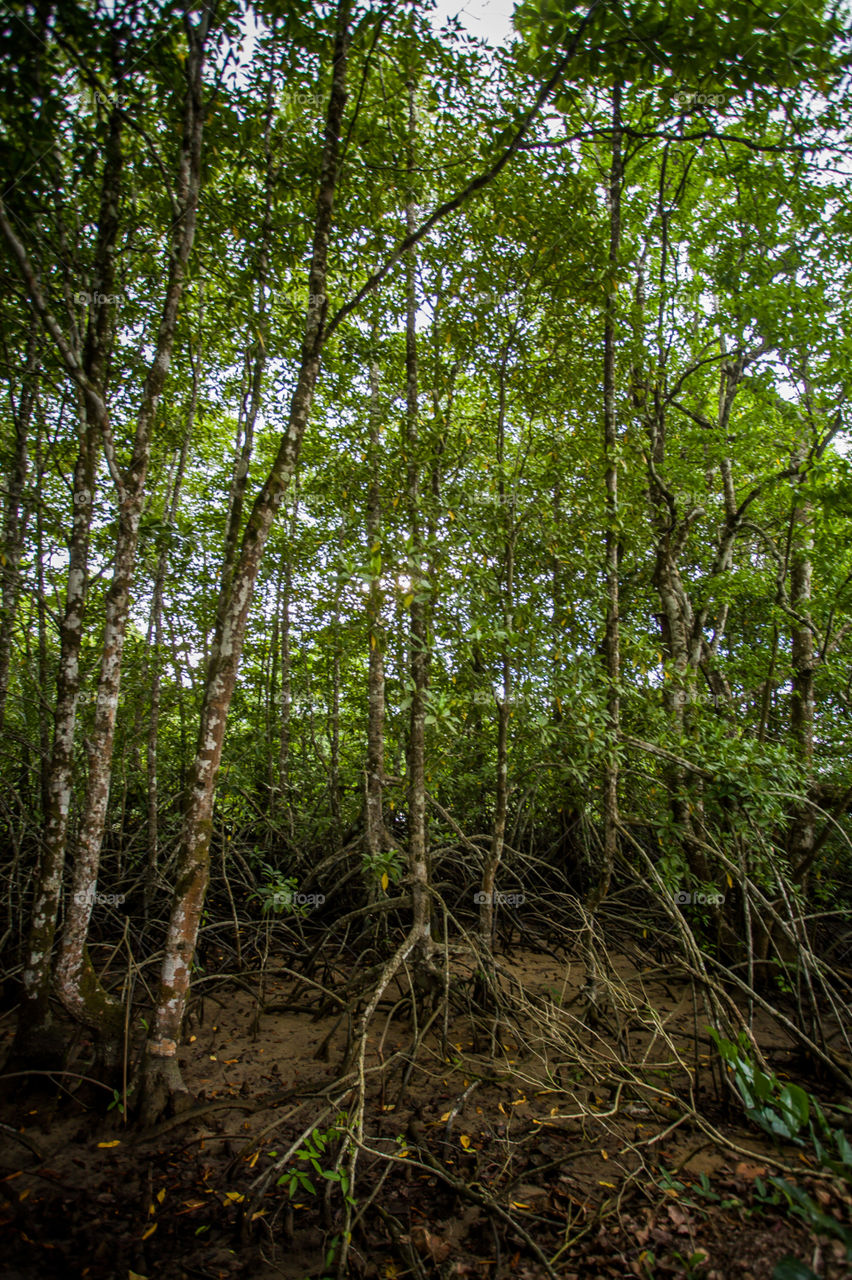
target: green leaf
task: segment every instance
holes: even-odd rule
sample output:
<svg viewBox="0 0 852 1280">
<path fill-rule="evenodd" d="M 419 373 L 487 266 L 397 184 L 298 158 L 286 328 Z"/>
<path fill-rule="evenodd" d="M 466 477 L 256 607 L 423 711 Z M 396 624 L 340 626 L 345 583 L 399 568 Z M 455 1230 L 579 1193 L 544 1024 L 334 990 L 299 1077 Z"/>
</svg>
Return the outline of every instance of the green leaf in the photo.
<svg viewBox="0 0 852 1280">
<path fill-rule="evenodd" d="M 772 1271 L 772 1280 L 819 1280 L 818 1276 L 807 1264 L 787 1254 L 778 1262 Z"/>
</svg>

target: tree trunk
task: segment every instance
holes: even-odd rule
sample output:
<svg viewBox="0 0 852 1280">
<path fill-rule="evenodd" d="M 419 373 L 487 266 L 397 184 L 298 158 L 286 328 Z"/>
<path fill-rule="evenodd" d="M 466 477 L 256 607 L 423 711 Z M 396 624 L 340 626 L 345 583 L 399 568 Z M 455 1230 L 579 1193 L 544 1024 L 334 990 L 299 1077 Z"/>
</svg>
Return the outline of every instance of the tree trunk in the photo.
<svg viewBox="0 0 852 1280">
<path fill-rule="evenodd" d="M 153 360 L 147 376 L 138 415 L 131 462 L 125 475 L 116 479 L 120 505 L 113 576 L 107 596 L 105 624 L 93 731 L 88 746 L 90 762 L 86 797 L 74 864 L 72 896 L 68 906 L 56 972 L 56 989 L 67 1011 L 97 1032 L 108 1065 L 116 1056 L 123 1022 L 123 1009 L 104 992 L 89 960 L 85 944 L 95 898 L 102 840 L 108 803 L 123 654 L 155 416 L 171 362 L 180 302 L 195 232 L 201 176 L 201 152 L 203 128 L 202 77 L 207 17 L 190 41 L 183 134 L 177 194 L 181 215 L 175 227 L 167 291 Z"/>
<path fill-rule="evenodd" d="M 142 1115 L 150 1119 L 160 1114 L 170 1099 L 185 1092 L 176 1057 L 192 963 L 209 874 L 210 843 L 215 782 L 220 762 L 228 712 L 233 694 L 251 598 L 268 533 L 296 467 L 320 366 L 327 311 L 326 285 L 328 252 L 339 165 L 340 140 L 345 101 L 351 0 L 339 0 L 335 38 L 332 88 L 328 107 L 308 290 L 309 298 L 298 378 L 291 402 L 288 426 L 270 471 L 254 503 L 242 539 L 232 580 L 217 609 L 217 623 L 202 706 L 197 751 L 191 770 L 179 851 L 177 878 L 152 1029 L 143 1066 Z"/>
<path fill-rule="evenodd" d="M 805 784 L 809 789 L 813 778 L 814 732 L 814 675 L 815 665 L 814 636 L 810 615 L 812 585 L 813 515 L 810 502 L 797 499 L 791 519 L 792 558 L 790 576 L 790 608 L 794 616 L 791 630 L 792 690 L 790 709 L 790 730 L 797 755 L 805 776 Z M 811 805 L 806 803 L 798 808 L 794 816 L 787 844 L 791 867 L 795 881 L 802 880 L 811 864 L 815 845 L 814 811 Z"/>
<path fill-rule="evenodd" d="M 28 340 L 26 364 L 17 403 L 11 385 L 9 390 L 14 434 L 14 443 L 8 473 L 3 527 L 0 611 L 0 734 L 3 728 L 9 684 L 13 631 L 21 587 L 20 563 L 22 557 L 27 519 L 27 513 L 22 502 L 27 479 L 29 435 L 38 374 L 38 321 L 33 315 Z"/>
<path fill-rule="evenodd" d="M 430 662 L 426 594 L 429 588 L 424 580 L 423 565 L 422 525 L 420 509 L 420 453 L 416 324 L 416 250 L 412 245 L 405 254 L 406 302 L 406 342 L 405 346 L 406 404 L 407 499 L 409 511 L 410 563 L 410 676 L 412 689 L 407 754 L 407 798 L 409 837 L 409 872 L 412 884 L 413 927 L 420 941 L 417 955 L 427 961 L 431 948 L 431 902 L 429 880 L 425 764 L 425 721 Z M 409 118 L 408 171 L 409 185 L 413 182 L 416 121 L 413 84 L 408 85 Z M 406 207 L 406 233 L 411 236 L 415 227 L 416 215 L 413 193 L 410 189 Z"/>
<path fill-rule="evenodd" d="M 155 574 L 147 644 L 151 677 L 149 707 L 149 722 L 146 745 L 146 774 L 147 788 L 146 813 L 147 861 L 144 886 L 144 917 L 147 922 L 155 891 L 159 860 L 159 781 L 158 762 L 159 728 L 161 701 L 161 666 L 163 647 L 163 600 L 168 563 L 169 547 L 165 542 L 159 552 Z M 177 464 L 172 492 L 164 517 L 164 523 L 169 531 L 175 527 L 181 491 L 194 424 L 199 388 L 199 366 L 193 364 L 193 385 L 188 409 L 186 431 Z"/>
<path fill-rule="evenodd" d="M 381 559 L 382 541 L 382 513 L 379 474 L 380 441 L 379 372 L 377 363 L 372 361 L 370 367 L 370 386 L 371 390 L 368 455 L 369 484 L 367 498 L 366 528 L 370 569 L 369 591 L 367 600 L 368 678 L 368 721 L 365 806 L 365 850 L 370 859 L 377 859 L 387 846 L 383 814 L 385 689 L 384 684 L 384 631 L 382 623 Z"/>
<path fill-rule="evenodd" d="M 290 637 L 290 608 L 292 593 L 292 569 L 288 550 L 285 555 L 282 567 L 283 582 L 281 591 L 280 614 L 280 673 L 281 677 L 278 756 L 278 788 L 279 802 L 285 814 L 290 814 L 290 755 L 291 733 L 292 689 Z"/>
<path fill-rule="evenodd" d="M 609 283 L 605 307 L 603 379 L 605 480 L 606 504 L 605 565 L 607 601 L 604 648 L 607 686 L 607 714 L 608 740 L 603 789 L 604 851 L 598 880 L 589 897 L 588 908 L 593 915 L 608 892 L 617 848 L 620 713 L 619 552 L 620 541 L 618 503 L 616 379 L 616 338 L 617 278 L 621 239 L 621 195 L 623 179 L 621 101 L 621 85 L 616 83 L 613 90 L 612 111 L 612 152 L 608 198 L 610 220 Z"/>
<path fill-rule="evenodd" d="M 35 883 L 31 922 L 25 950 L 22 997 L 13 1049 L 14 1061 L 33 1065 L 62 1058 L 62 1048 L 50 1015 L 51 967 L 61 892 L 72 787 L 76 715 L 80 682 L 80 655 L 87 590 L 88 555 L 93 511 L 98 439 L 108 421 L 102 391 L 112 334 L 112 306 L 95 301 L 90 310 L 84 350 L 81 356 L 66 340 L 49 310 L 39 281 L 23 247 L 8 222 L 0 200 L 0 227 L 18 264 L 36 315 L 57 346 L 66 368 L 76 385 L 79 403 L 80 435 L 72 489 L 72 516 L 64 613 L 60 628 L 60 648 L 51 754 L 46 783 L 44 832 Z M 120 112 L 114 111 L 110 117 L 102 181 L 93 277 L 94 299 L 111 295 L 114 281 L 114 250 L 118 229 L 118 194 L 123 162 Z"/>
<path fill-rule="evenodd" d="M 514 503 L 508 500 L 504 477 L 506 401 L 506 372 L 511 339 L 504 346 L 499 372 L 499 394 L 496 449 L 500 519 L 506 522 L 504 547 L 503 612 L 503 629 L 506 637 L 501 658 L 502 695 L 497 702 L 497 754 L 495 788 L 495 809 L 490 849 L 484 861 L 479 898 L 479 939 L 485 964 L 492 961 L 497 912 L 495 906 L 496 879 L 503 853 L 508 807 L 508 746 L 513 686 L 510 646 L 514 622 L 514 595 L 515 523 Z"/>
</svg>

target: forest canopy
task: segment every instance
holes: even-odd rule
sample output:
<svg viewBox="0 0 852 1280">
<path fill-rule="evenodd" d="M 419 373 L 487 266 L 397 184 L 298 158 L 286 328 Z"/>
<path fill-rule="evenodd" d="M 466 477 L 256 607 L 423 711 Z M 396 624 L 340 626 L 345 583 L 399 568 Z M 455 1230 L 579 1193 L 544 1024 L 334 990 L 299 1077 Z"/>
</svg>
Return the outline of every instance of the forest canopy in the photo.
<svg viewBox="0 0 852 1280">
<path fill-rule="evenodd" d="M 360 1139 L 372 1018 L 387 990 L 407 973 L 414 1020 L 466 965 L 465 1017 L 508 1017 L 514 990 L 495 959 L 501 938 L 571 956 L 583 967 L 582 1026 L 595 1027 L 611 1002 L 606 952 L 664 935 L 704 994 L 713 1033 L 731 1047 L 759 1005 L 846 1095 L 851 1091 L 850 996 L 852 661 L 852 224 L 849 8 L 834 3 L 521 0 L 507 42 L 495 49 L 423 3 L 37 0 L 0 10 L 2 349 L 0 623 L 0 797 L 10 1071 L 67 1069 L 87 1036 L 90 1075 L 121 1093 L 121 1112 L 152 1126 L 187 1095 L 185 1047 L 195 979 L 209 972 L 266 976 L 271 954 L 350 1008 L 345 1067 L 360 1061 Z M 127 951 L 140 981 L 124 979 L 112 959 Z"/>
</svg>

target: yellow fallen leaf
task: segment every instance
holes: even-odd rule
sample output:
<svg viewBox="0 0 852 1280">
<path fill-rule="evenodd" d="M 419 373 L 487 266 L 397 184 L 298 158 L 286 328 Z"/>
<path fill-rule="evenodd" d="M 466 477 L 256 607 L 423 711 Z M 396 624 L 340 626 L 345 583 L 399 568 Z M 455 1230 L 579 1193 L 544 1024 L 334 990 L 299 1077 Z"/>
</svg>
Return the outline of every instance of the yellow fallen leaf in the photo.
<svg viewBox="0 0 852 1280">
<path fill-rule="evenodd" d="M 447 1122 L 450 1118 L 451 1112 L 445 1112 L 440 1118 L 440 1122 L 443 1123 Z"/>
<path fill-rule="evenodd" d="M 141 1238 L 143 1241 L 148 1238 L 156 1232 L 158 1224 L 156 1222 L 146 1229 Z"/>
<path fill-rule="evenodd" d="M 164 1200 L 166 1192 L 165 1188 L 161 1188 L 158 1192 L 156 1198 L 158 1203 L 162 1204 Z"/>
<path fill-rule="evenodd" d="M 101 1142 L 97 1144 L 98 1148 L 107 1149 L 116 1147 L 120 1144 L 120 1140 L 116 1139 L 109 1141 L 105 1142 Z"/>
<path fill-rule="evenodd" d="M 225 1193 L 226 1199 L 232 1202 L 237 1203 L 244 1201 L 245 1198 L 244 1194 L 236 1191 L 229 1191 Z"/>
<path fill-rule="evenodd" d="M 389 883 L 389 878 L 387 872 L 383 872 L 381 879 L 381 886 L 384 891 L 386 891 L 388 887 Z"/>
<path fill-rule="evenodd" d="M 615 1189 L 615 1184 L 610 1183 L 605 1181 L 599 1181 L 599 1185 L 611 1189 Z"/>
<path fill-rule="evenodd" d="M 469 1149 L 471 1145 L 471 1140 L 469 1136 L 463 1133 L 460 1137 L 460 1142 L 462 1146 L 465 1150 Z"/>
</svg>

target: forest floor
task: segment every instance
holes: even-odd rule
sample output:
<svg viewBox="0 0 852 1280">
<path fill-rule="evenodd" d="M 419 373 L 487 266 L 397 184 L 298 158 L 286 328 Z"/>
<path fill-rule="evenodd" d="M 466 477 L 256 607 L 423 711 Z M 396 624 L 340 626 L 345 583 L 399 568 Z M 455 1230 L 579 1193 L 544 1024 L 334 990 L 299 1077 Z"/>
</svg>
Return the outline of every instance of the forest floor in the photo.
<svg viewBox="0 0 852 1280">
<path fill-rule="evenodd" d="M 366 1061 L 368 1083 L 353 1194 L 356 1209 L 348 1264 L 353 1274 L 390 1280 L 462 1277 L 701 1277 L 705 1280 L 767 1280 L 784 1254 L 804 1260 L 825 1280 L 849 1280 L 844 1250 L 770 1202 L 768 1178 L 785 1163 L 825 1213 L 849 1223 L 852 1209 L 839 1184 L 820 1174 L 797 1148 L 771 1145 L 724 1096 L 691 986 L 648 956 L 619 956 L 612 961 L 620 989 L 654 1009 L 661 1037 L 611 1009 L 589 1040 L 615 1040 L 645 1086 L 633 1088 L 552 1052 L 549 1024 L 578 1002 L 583 966 L 525 950 L 499 960 L 505 978 L 528 1002 L 528 1015 L 476 1030 L 455 1005 L 444 1027 L 440 1016 L 413 1056 L 410 1007 L 394 984 L 373 1017 Z M 118 1105 L 107 1111 L 100 1095 L 72 1075 L 30 1080 L 0 1107 L 0 1224 L 4 1280 L 232 1277 L 299 1279 L 324 1275 L 324 1252 L 342 1223 L 341 1187 L 335 1176 L 336 1124 L 355 1129 L 341 1072 L 347 1025 L 333 1012 L 318 1017 L 303 981 L 268 969 L 260 1019 L 255 980 L 213 983 L 196 1003 L 180 1062 L 195 1105 L 146 1132 L 125 1124 Z M 309 1160 L 296 1156 L 287 1166 L 306 1175 L 291 1187 L 277 1166 L 313 1121 L 329 1138 L 316 1163 L 333 1178 L 318 1178 Z M 754 1033 L 774 1071 L 796 1078 L 790 1044 L 756 1017 Z M 830 1102 L 832 1089 L 810 1078 L 802 1083 Z M 85 1076 L 87 1045 L 81 1041 L 76 1071 Z M 323 979 L 327 988 L 349 975 L 331 971 Z"/>
</svg>

